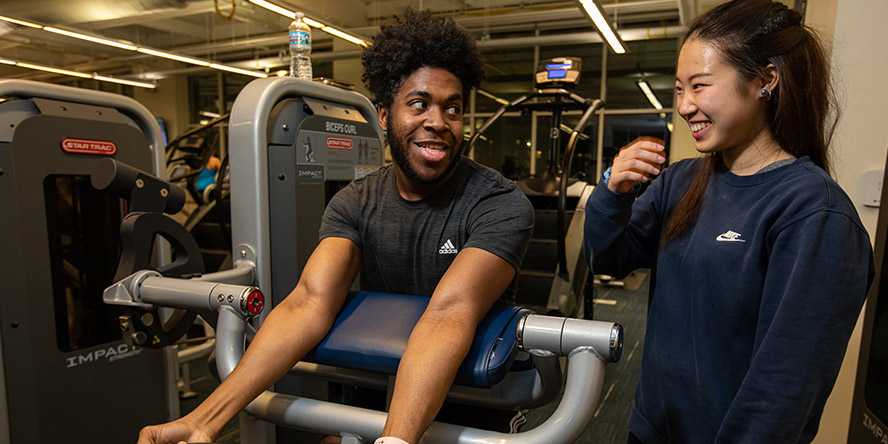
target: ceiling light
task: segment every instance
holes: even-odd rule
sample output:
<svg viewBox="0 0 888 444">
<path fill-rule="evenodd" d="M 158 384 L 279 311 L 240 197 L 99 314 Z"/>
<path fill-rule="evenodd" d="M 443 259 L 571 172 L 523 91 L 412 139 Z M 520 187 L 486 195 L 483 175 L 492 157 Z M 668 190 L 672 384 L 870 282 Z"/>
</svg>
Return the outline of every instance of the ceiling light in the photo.
<svg viewBox="0 0 888 444">
<path fill-rule="evenodd" d="M 288 9 L 265 0 L 248 0 L 249 2 L 266 9 L 291 19 L 295 19 L 295 12 Z"/>
<path fill-rule="evenodd" d="M 105 76 L 97 74 L 93 74 L 93 78 L 97 80 L 102 81 L 120 84 L 139 87 L 151 89 L 157 88 L 155 84 L 136 81 Z"/>
<path fill-rule="evenodd" d="M 288 72 L 287 70 L 280 70 L 276 71 L 276 76 L 281 77 L 285 76 L 289 73 Z"/>
<path fill-rule="evenodd" d="M 128 43 L 107 39 L 100 37 L 88 35 L 53 27 L 48 26 L 43 28 L 46 31 L 96 43 L 119 48 L 121 49 L 133 51 L 137 50 L 136 46 Z"/>
<path fill-rule="evenodd" d="M 209 61 L 180 55 L 166 52 L 142 47 L 140 47 L 136 50 L 141 53 L 173 60 L 205 67 L 209 67 L 211 63 Z"/>
<path fill-rule="evenodd" d="M 620 54 L 625 54 L 627 50 L 624 44 L 611 26 L 604 14 L 604 12 L 595 0 L 579 0 L 583 10 L 586 14 L 593 22 L 597 30 L 615 53 Z"/>
<path fill-rule="evenodd" d="M 94 79 L 100 81 L 108 82 L 139 87 L 151 89 L 157 88 L 155 84 L 117 78 L 101 75 L 96 73 L 90 74 L 53 67 L 36 64 L 5 59 L 0 59 L 0 63 L 10 65 L 57 74 L 86 79 Z"/>
<path fill-rule="evenodd" d="M 59 28 L 52 27 L 0 15 L 0 20 L 40 29 L 60 35 L 92 42 L 121 49 L 139 52 L 144 54 L 173 60 L 194 65 L 246 75 L 263 78 L 268 76 L 263 73 L 224 65 L 197 58 L 190 57 L 169 52 L 143 47 L 138 47 L 128 42 L 121 41 Z M 67 72 L 73 72 L 75 76 L 86 75 L 72 71 Z M 122 79 L 114 79 L 119 83 L 124 83 Z M 154 84 L 143 84 L 148 85 L 153 89 Z M 14 62 L 5 64 L 16 64 Z M 51 68 L 57 70 L 60 68 Z"/>
<path fill-rule="evenodd" d="M 319 28 L 323 28 L 325 25 L 322 23 L 309 17 L 302 16 L 305 23 L 312 27 Z"/>
<path fill-rule="evenodd" d="M 636 82 L 637 85 L 646 97 L 647 99 L 654 108 L 658 110 L 662 110 L 663 106 L 662 105 L 654 94 L 647 81 L 642 79 Z"/>
<path fill-rule="evenodd" d="M 366 48 L 370 46 L 368 42 L 358 37 L 352 35 L 333 27 L 329 26 L 322 26 L 321 30 L 333 36 L 335 36 L 352 43 Z"/>
<path fill-rule="evenodd" d="M 213 112 L 209 111 L 201 111 L 200 110 L 199 115 L 206 117 L 213 118 L 213 119 L 221 117 L 222 116 L 218 113 Z"/>
<path fill-rule="evenodd" d="M 348 33 L 342 30 L 306 16 L 303 16 L 303 21 L 308 25 L 312 27 L 317 28 L 329 34 L 365 48 L 370 46 L 369 42 L 357 36 Z M 248 0 L 249 2 L 290 19 L 294 20 L 296 16 L 295 12 L 277 4 L 264 0 Z"/>
<path fill-rule="evenodd" d="M 210 63 L 209 67 L 215 69 L 236 73 L 255 77 L 262 78 L 266 78 L 269 76 L 262 72 L 255 71 L 224 65 L 214 63 Z"/>
<path fill-rule="evenodd" d="M 0 15 L 0 20 L 20 25 L 40 29 L 44 27 L 38 24 L 23 20 L 4 16 Z"/>
<path fill-rule="evenodd" d="M 478 92 L 477 93 L 482 95 L 493 100 L 502 105 L 508 105 L 510 102 L 497 96 L 496 96 L 489 92 L 485 90 L 479 88 L 475 90 Z"/>
<path fill-rule="evenodd" d="M 17 62 L 16 65 L 21 67 L 49 72 L 64 75 L 82 78 L 92 78 L 92 75 L 87 74 L 75 71 L 52 67 L 34 64 L 23 62 Z"/>
</svg>

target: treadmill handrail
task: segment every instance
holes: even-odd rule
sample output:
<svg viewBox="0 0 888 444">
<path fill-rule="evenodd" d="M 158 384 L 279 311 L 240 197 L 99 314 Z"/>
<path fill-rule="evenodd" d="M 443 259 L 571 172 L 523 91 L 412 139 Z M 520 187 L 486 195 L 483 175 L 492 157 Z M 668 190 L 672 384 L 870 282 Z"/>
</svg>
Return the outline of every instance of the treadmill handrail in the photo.
<svg viewBox="0 0 888 444">
<path fill-rule="evenodd" d="M 166 179 L 163 136 L 159 125 L 149 110 L 142 104 L 131 98 L 117 94 L 25 80 L 13 79 L 0 80 L 0 97 L 20 97 L 53 99 L 98 106 L 114 108 L 132 119 L 139 127 L 148 139 L 149 147 L 152 151 L 155 172 L 161 179 Z"/>
<path fill-rule="evenodd" d="M 557 219 L 559 273 L 563 279 L 570 280 L 567 263 L 566 238 L 565 228 L 567 183 L 569 177 L 575 150 L 580 135 L 587 125 L 589 120 L 594 113 L 604 105 L 604 101 L 600 99 L 595 99 L 588 107 L 572 131 L 562 159 L 561 172 L 559 187 Z"/>
</svg>

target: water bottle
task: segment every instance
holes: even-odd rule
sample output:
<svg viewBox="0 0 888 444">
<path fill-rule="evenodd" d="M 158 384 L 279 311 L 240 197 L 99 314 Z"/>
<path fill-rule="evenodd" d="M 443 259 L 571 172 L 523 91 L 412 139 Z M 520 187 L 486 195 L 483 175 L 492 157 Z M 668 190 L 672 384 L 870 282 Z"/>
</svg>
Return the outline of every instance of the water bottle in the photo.
<svg viewBox="0 0 888 444">
<path fill-rule="evenodd" d="M 311 32 L 310 28 L 305 22 L 303 13 L 297 11 L 295 20 L 289 26 L 290 77 L 291 76 L 304 80 L 312 80 L 312 71 L 310 55 L 311 51 Z"/>
</svg>

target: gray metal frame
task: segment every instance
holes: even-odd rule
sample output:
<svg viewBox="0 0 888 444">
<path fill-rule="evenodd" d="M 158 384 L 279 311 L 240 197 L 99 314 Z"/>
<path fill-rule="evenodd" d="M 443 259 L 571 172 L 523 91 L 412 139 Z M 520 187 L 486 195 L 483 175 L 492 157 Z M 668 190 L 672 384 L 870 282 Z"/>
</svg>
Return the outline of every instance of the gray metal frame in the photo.
<svg viewBox="0 0 888 444">
<path fill-rule="evenodd" d="M 361 94 L 291 77 L 257 79 L 247 85 L 240 93 L 233 104 L 229 125 L 229 144 L 230 148 L 232 236 L 235 258 L 239 257 L 242 248 L 248 248 L 253 251 L 256 267 L 256 285 L 270 295 L 271 286 L 268 179 L 268 130 L 267 125 L 272 108 L 282 99 L 301 95 L 358 107 L 365 116 L 374 117 L 376 112 L 372 103 Z M 264 319 L 270 309 L 269 303 L 260 319 Z M 378 133 L 379 139 L 382 144 L 382 132 Z"/>
<path fill-rule="evenodd" d="M 154 153 L 154 174 L 165 179 L 165 162 L 163 154 L 164 143 L 161 130 L 154 117 L 147 108 L 133 99 L 117 94 L 76 88 L 46 83 L 22 80 L 0 80 L 0 97 L 24 97 L 43 98 L 68 101 L 98 106 L 104 106 L 116 109 L 131 118 L 137 124 L 148 139 L 149 147 Z"/>
<path fill-rule="evenodd" d="M 612 356 L 616 325 L 611 323 L 534 315 L 528 315 L 521 325 L 522 345 L 531 350 L 555 356 L 567 356 L 568 368 L 564 394 L 555 411 L 544 423 L 528 431 L 510 434 L 436 422 L 432 423 L 424 435 L 423 442 L 430 444 L 507 444 L 572 443 L 577 439 L 592 416 L 598 404 L 604 379 L 605 359 L 601 356 Z M 246 411 L 255 416 L 282 426 L 301 428 L 336 434 L 343 433 L 351 435 L 358 442 L 370 442 L 382 434 L 387 415 L 383 412 L 265 391 L 248 405 Z M 224 379 L 234 370 L 243 354 L 247 322 L 231 307 L 222 307 L 219 311 L 219 320 L 217 326 L 217 366 L 220 377 Z"/>
<path fill-rule="evenodd" d="M 151 113 L 143 105 L 132 99 L 121 95 L 24 80 L 8 80 L 0 80 L 0 97 L 14 97 L 57 100 L 67 102 L 115 109 L 132 120 L 145 137 L 152 154 L 151 160 L 155 174 L 161 176 L 165 174 L 163 151 L 163 137 L 159 126 Z M 170 348 L 164 351 L 165 363 L 164 377 L 167 386 L 166 407 L 171 418 L 179 416 L 179 405 L 175 385 L 176 366 L 175 361 L 175 348 Z M 0 444 L 8 444 L 11 439 L 8 418 L 9 412 L 8 395 L 4 365 L 0 365 Z M 166 257 L 167 251 L 161 247 L 158 251 L 161 257 Z M 3 344 L 0 344 L 0 353 L 3 353 Z"/>
<path fill-rule="evenodd" d="M 567 380 L 564 393 L 554 413 L 542 424 L 526 432 L 509 434 L 434 422 L 425 433 L 423 442 L 430 444 L 479 444 L 483 443 L 514 444 L 571 443 L 577 439 L 597 408 L 603 384 L 605 363 L 618 361 L 622 348 L 622 328 L 616 323 L 527 314 L 518 323 L 516 333 L 519 339 L 519 347 L 534 355 L 555 360 L 567 356 Z M 119 284 L 130 290 L 123 295 L 113 285 L 106 294 L 106 302 L 127 305 L 136 302 L 199 309 L 215 309 L 219 313 L 216 332 L 216 365 L 221 378 L 225 379 L 237 366 L 244 352 L 248 329 L 249 314 L 236 302 L 221 302 L 213 296 L 221 285 L 226 287 L 224 293 L 243 294 L 253 290 L 249 287 L 159 277 L 140 271 Z M 387 415 L 383 412 L 265 391 L 244 409 L 258 418 L 279 425 L 336 434 L 348 434 L 358 443 L 371 441 L 382 434 Z M 374 383 L 363 374 L 339 369 L 337 375 L 345 382 Z"/>
</svg>

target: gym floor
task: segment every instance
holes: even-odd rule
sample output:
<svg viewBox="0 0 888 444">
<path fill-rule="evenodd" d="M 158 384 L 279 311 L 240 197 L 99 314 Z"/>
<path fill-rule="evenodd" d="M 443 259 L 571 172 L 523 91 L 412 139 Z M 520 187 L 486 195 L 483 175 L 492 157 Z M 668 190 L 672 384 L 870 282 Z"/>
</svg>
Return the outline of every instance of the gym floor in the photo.
<svg viewBox="0 0 888 444">
<path fill-rule="evenodd" d="M 635 277 L 640 281 L 633 286 L 630 278 L 626 280 L 626 288 L 614 287 L 602 287 L 597 290 L 595 309 L 595 319 L 620 322 L 623 326 L 625 334 L 624 351 L 620 362 L 608 366 L 600 404 L 586 430 L 576 444 L 624 444 L 627 440 L 629 416 L 640 369 L 648 299 L 648 274 L 644 273 Z M 190 399 L 183 399 L 180 404 L 183 414 L 193 409 L 218 385 L 201 361 L 192 365 L 192 390 L 198 395 Z M 546 420 L 556 408 L 556 403 L 528 412 L 528 423 L 522 428 L 526 430 Z M 235 418 L 226 427 L 217 439 L 219 444 L 236 444 L 240 443 L 237 419 Z"/>
</svg>

